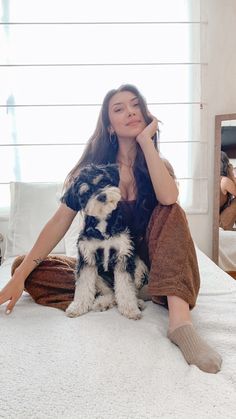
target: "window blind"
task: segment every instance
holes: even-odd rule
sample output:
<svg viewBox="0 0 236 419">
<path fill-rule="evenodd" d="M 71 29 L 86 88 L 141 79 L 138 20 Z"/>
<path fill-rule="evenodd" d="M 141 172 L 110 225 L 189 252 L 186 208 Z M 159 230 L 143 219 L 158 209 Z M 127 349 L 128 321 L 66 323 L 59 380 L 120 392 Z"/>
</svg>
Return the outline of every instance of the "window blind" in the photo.
<svg viewBox="0 0 236 419">
<path fill-rule="evenodd" d="M 107 91 L 124 83 L 135 84 L 146 97 L 150 111 L 162 121 L 161 127 L 160 151 L 173 165 L 180 187 L 180 203 L 189 212 L 207 212 L 207 140 L 202 136 L 201 123 L 201 75 L 207 64 L 201 60 L 201 34 L 207 23 L 201 21 L 200 0 L 167 0 L 127 1 L 121 0 L 116 4 L 107 0 L 95 1 L 56 1 L 4 0 L 2 4 L 0 31 L 1 46 L 0 71 L 0 207 L 9 206 L 9 181 L 54 181 L 63 180 L 79 158 L 87 141 L 94 130 L 103 98 Z"/>
</svg>

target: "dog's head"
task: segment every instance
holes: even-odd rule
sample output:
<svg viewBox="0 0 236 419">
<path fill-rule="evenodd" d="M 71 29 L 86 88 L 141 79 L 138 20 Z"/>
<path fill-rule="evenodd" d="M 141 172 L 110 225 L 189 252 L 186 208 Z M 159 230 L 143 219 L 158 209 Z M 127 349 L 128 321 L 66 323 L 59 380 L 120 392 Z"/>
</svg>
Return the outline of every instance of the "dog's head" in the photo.
<svg viewBox="0 0 236 419">
<path fill-rule="evenodd" d="M 106 218 L 117 206 L 117 204 L 121 198 L 120 191 L 118 187 L 119 183 L 119 172 L 117 164 L 99 165 L 90 164 L 82 169 L 74 182 L 65 194 L 62 199 L 63 202 L 69 202 L 71 207 L 77 211 L 83 210 L 86 215 L 93 216 L 101 220 Z"/>
</svg>

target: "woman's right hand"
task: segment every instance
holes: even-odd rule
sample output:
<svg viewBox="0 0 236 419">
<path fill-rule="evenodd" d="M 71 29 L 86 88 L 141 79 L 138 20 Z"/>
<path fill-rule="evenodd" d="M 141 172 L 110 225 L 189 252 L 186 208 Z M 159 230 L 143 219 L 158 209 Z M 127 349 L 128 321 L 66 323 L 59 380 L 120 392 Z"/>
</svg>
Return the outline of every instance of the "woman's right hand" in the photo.
<svg viewBox="0 0 236 419">
<path fill-rule="evenodd" d="M 6 314 L 10 314 L 19 298 L 20 298 L 24 290 L 24 284 L 25 280 L 32 271 L 36 267 L 35 262 L 38 259 L 44 259 L 60 241 L 70 226 L 77 212 L 69 208 L 65 204 L 61 204 L 56 212 L 51 219 L 50 219 L 41 232 L 36 242 L 31 250 L 20 265 L 14 272 L 13 276 L 3 289 L 0 292 L 0 305 L 9 301 L 6 307 Z"/>
<path fill-rule="evenodd" d="M 136 140 L 139 144 L 141 146 L 143 141 L 144 142 L 148 140 L 146 139 L 151 139 L 154 135 L 158 129 L 158 119 L 155 117 L 149 112 L 148 111 L 148 115 L 151 119 L 151 122 L 144 128 L 142 132 L 141 132 L 137 135 Z"/>
<path fill-rule="evenodd" d="M 17 278 L 16 278 L 14 274 L 11 279 L 6 285 L 0 292 L 0 305 L 8 301 L 10 301 L 9 302 L 6 307 L 5 314 L 10 314 L 19 298 L 20 298 L 24 290 L 24 280 Z"/>
</svg>

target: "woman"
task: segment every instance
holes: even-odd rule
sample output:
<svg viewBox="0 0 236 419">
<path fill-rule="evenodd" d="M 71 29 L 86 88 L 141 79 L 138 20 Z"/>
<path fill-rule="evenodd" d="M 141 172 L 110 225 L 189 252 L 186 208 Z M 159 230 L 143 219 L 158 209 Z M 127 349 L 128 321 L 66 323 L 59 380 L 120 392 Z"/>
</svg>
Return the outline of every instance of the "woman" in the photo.
<svg viewBox="0 0 236 419">
<path fill-rule="evenodd" d="M 220 226 L 225 230 L 233 230 L 236 219 L 236 179 L 234 175 L 233 166 L 230 162 L 228 157 L 225 152 L 221 151 L 221 165 L 220 188 L 220 218 L 219 216 Z"/>
<path fill-rule="evenodd" d="M 120 174 L 120 187 L 123 200 L 121 204 L 125 216 L 135 238 L 137 251 L 150 267 L 148 291 L 153 301 L 168 307 L 169 319 L 168 338 L 179 347 L 188 363 L 196 365 L 205 372 L 215 373 L 220 370 L 221 357 L 198 336 L 192 324 L 190 310 L 194 307 L 199 289 L 199 274 L 195 252 L 184 212 L 177 203 L 178 191 L 173 175 L 169 173 L 156 148 L 156 132 L 158 128 L 157 119 L 148 112 L 145 101 L 137 89 L 131 85 L 123 85 L 119 89 L 110 91 L 104 99 L 97 126 L 79 162 L 69 174 L 66 183 L 67 187 L 71 184 L 81 168 L 88 163 L 118 163 Z M 44 228 L 32 249 L 20 265 L 14 272 L 12 278 L 0 294 L 0 304 L 10 300 L 5 312 L 10 313 L 25 288 L 38 303 L 66 309 L 73 298 L 74 283 L 73 270 L 75 261 L 68 258 L 67 281 L 61 284 L 58 278 L 60 268 L 55 279 L 51 271 L 51 280 L 47 275 L 47 284 L 33 274 L 45 266 L 47 256 L 67 231 L 77 212 L 68 207 L 62 197 L 62 202 L 58 210 Z M 49 291 L 55 288 L 54 295 L 47 299 Z"/>
</svg>

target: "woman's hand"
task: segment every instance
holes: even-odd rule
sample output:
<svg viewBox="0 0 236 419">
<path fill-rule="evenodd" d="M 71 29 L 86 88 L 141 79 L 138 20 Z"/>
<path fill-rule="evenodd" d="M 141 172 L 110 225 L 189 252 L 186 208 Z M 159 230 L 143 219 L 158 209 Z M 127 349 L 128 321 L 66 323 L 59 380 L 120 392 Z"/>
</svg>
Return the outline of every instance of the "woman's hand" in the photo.
<svg viewBox="0 0 236 419">
<path fill-rule="evenodd" d="M 136 138 L 136 141 L 141 145 L 142 142 L 152 138 L 155 134 L 158 129 L 158 119 L 149 113 L 148 116 L 153 119 L 152 120 L 143 130 Z"/>
<path fill-rule="evenodd" d="M 6 285 L 0 292 L 0 305 L 8 301 L 9 301 L 5 311 L 6 314 L 10 314 L 19 298 L 20 298 L 24 290 L 24 280 L 17 278 L 13 275 L 11 279 Z"/>
</svg>

